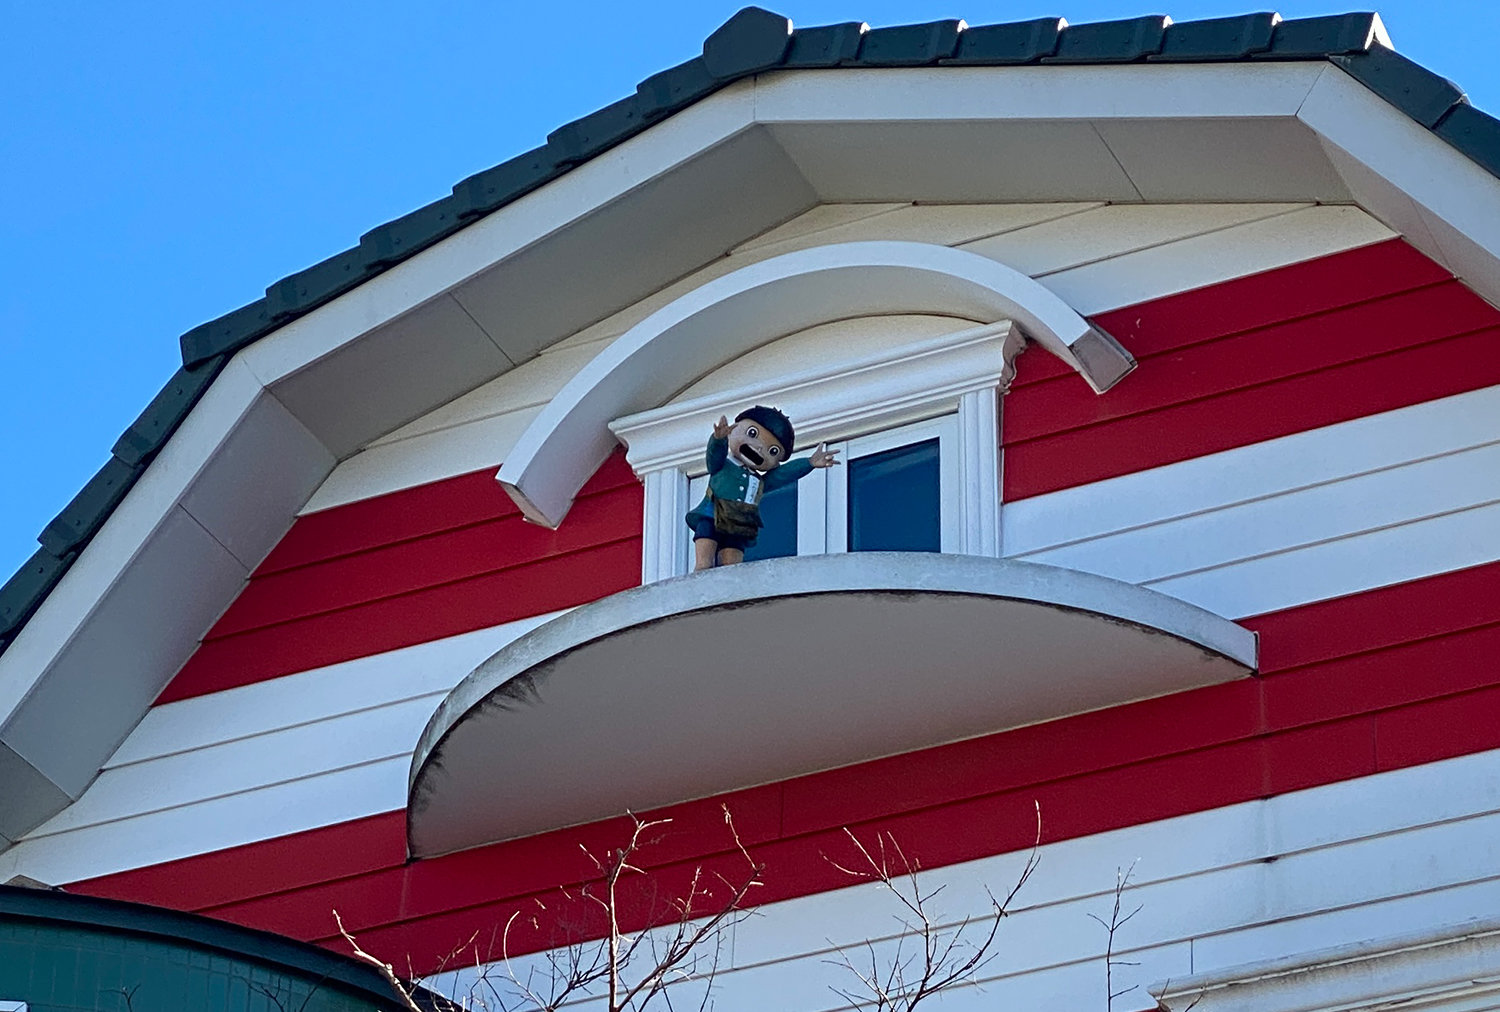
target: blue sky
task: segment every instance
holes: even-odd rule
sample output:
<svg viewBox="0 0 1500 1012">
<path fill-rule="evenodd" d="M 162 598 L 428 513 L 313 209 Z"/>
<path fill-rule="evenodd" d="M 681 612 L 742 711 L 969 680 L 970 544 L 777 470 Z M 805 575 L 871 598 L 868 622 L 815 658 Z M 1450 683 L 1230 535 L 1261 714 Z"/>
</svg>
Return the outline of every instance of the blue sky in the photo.
<svg viewBox="0 0 1500 1012">
<path fill-rule="evenodd" d="M 0 583 L 36 549 L 35 536 L 106 459 L 112 443 L 178 366 L 180 333 L 259 297 L 267 284 L 353 244 L 368 229 L 445 194 L 453 182 L 540 143 L 551 129 L 632 91 L 637 80 L 698 53 L 702 39 L 741 5 L 731 0 L 639 4 L 570 3 L 541 7 L 499 0 L 257 2 L 120 4 L 83 0 L 70 4 L 5 4 L 0 88 L 0 269 L 0 427 L 8 453 L 0 491 Z M 1500 3 L 1395 0 L 1379 7 L 1399 51 L 1461 84 L 1478 107 L 1500 113 L 1500 71 L 1495 70 Z M 1153 8 L 1132 0 L 1073 0 L 996 4 L 874 1 L 762 3 L 804 25 L 863 19 L 875 27 L 958 16 L 976 24 L 1056 15 L 1075 23 L 1161 12 L 1181 21 L 1258 9 L 1231 2 L 1178 2 Z M 1279 7 L 1285 18 L 1339 12 L 1354 6 L 1296 2 Z"/>
</svg>

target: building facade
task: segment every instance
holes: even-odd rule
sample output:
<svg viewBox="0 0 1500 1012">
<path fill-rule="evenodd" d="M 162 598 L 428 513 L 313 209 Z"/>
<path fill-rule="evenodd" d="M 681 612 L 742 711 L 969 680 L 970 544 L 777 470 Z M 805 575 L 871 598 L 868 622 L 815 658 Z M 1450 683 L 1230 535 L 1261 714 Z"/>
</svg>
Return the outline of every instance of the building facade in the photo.
<svg viewBox="0 0 1500 1012">
<path fill-rule="evenodd" d="M 363 948 L 454 996 L 546 977 L 555 956 L 606 934 L 594 897 L 637 818 L 651 822 L 616 910 L 627 936 L 669 941 L 684 895 L 701 924 L 754 872 L 743 906 L 671 986 L 727 1009 L 836 1009 L 862 1001 L 857 971 L 906 967 L 924 932 L 899 897 L 925 896 L 934 938 L 983 942 L 1001 899 L 1039 857 L 973 974 L 930 1000 L 947 1008 L 1214 1009 L 1499 1008 L 1494 917 L 1500 897 L 1500 311 L 1500 127 L 1451 85 L 1395 54 L 1374 15 L 1221 20 L 803 27 L 750 7 L 713 34 L 699 55 L 321 264 L 270 286 L 264 299 L 183 335 L 184 365 L 0 596 L 0 871 L 81 894 L 165 906 L 346 951 L 334 910 Z M 767 502 L 763 559 L 695 574 L 684 513 L 700 499 L 713 423 L 753 404 L 778 404 L 798 426 L 797 455 L 827 443 L 841 457 Z"/>
</svg>

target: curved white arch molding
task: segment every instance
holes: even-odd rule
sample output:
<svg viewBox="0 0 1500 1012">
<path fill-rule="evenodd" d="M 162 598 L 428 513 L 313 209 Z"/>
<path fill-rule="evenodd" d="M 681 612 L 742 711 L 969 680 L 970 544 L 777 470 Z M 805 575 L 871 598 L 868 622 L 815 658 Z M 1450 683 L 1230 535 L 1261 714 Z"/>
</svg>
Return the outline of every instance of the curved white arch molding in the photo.
<svg viewBox="0 0 1500 1012">
<path fill-rule="evenodd" d="M 613 449 L 615 441 L 607 426 L 616 417 L 661 404 L 694 379 L 777 338 L 802 329 L 856 315 L 936 313 L 984 321 L 1013 320 L 1029 339 L 1064 360 L 1101 394 L 1135 367 L 1133 358 L 1115 340 L 1093 327 L 1055 294 L 1025 274 L 977 254 L 932 244 L 895 241 L 869 241 L 813 247 L 758 262 L 704 284 L 647 317 L 601 352 L 553 398 L 524 433 L 496 476 L 529 520 L 554 528 L 562 521 L 579 489 Z"/>
</svg>

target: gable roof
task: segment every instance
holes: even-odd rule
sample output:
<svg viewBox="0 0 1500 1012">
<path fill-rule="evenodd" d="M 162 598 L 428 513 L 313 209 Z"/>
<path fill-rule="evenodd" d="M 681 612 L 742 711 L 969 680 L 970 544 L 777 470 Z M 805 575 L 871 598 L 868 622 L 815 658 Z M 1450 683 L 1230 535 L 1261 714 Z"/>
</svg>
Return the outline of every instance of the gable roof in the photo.
<svg viewBox="0 0 1500 1012">
<path fill-rule="evenodd" d="M 956 20 L 870 29 L 858 22 L 794 29 L 787 17 L 748 6 L 705 39 L 702 55 L 646 78 L 631 95 L 553 131 L 542 145 L 456 183 L 448 195 L 364 234 L 357 245 L 269 285 L 264 297 L 181 335 L 183 365 L 116 442 L 107 463 L 39 535 L 40 549 L 0 589 L 0 649 L 2 653 L 236 351 L 744 76 L 780 69 L 878 68 L 1328 60 L 1493 175 L 1500 175 L 1500 121 L 1472 107 L 1458 86 L 1392 51 L 1377 14 L 1355 13 L 1283 21 L 1271 12 L 1178 23 L 1159 15 L 1070 26 L 1060 17 L 972 27 Z"/>
</svg>

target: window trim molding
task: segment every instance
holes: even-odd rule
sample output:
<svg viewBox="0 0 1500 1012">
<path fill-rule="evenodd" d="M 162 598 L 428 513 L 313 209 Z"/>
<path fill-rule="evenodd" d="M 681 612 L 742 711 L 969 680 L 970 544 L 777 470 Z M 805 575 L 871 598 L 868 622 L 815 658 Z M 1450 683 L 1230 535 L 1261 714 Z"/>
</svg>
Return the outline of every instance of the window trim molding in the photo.
<svg viewBox="0 0 1500 1012">
<path fill-rule="evenodd" d="M 1021 332 L 1007 319 L 997 323 L 962 329 L 843 364 L 838 372 L 806 371 L 621 417 L 609 423 L 609 429 L 627 448 L 627 460 L 645 486 L 642 579 L 645 584 L 686 573 L 681 546 L 684 513 L 689 509 L 688 476 L 702 470 L 705 437 L 718 417 L 754 403 L 775 403 L 796 421 L 802 447 L 825 441 L 840 441 L 945 415 L 955 415 L 959 528 L 957 550 L 963 554 L 1000 556 L 999 489 L 999 400 L 1014 378 L 1015 358 L 1026 346 Z"/>
</svg>

